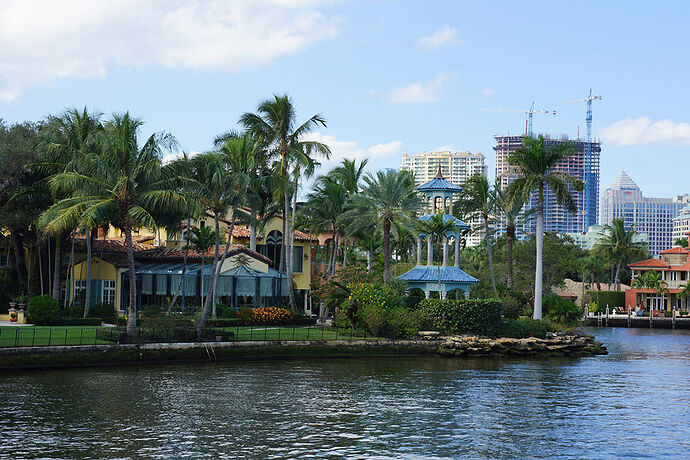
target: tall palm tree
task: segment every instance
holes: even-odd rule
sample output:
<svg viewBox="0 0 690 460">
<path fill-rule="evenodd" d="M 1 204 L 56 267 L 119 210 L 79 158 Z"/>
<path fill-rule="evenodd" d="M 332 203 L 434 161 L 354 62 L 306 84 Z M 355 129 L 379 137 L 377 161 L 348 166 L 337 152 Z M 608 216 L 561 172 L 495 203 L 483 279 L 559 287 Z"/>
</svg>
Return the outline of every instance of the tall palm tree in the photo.
<svg viewBox="0 0 690 460">
<path fill-rule="evenodd" d="M 135 335 L 137 310 L 136 299 L 136 277 L 132 233 L 134 228 L 145 227 L 156 228 L 154 213 L 166 210 L 177 213 L 191 204 L 175 185 L 177 179 L 163 174 L 160 157 L 175 146 L 174 137 L 164 133 L 154 133 L 140 146 L 138 135 L 143 122 L 126 114 L 114 114 L 112 119 L 105 123 L 98 148 L 92 155 L 85 171 L 72 171 L 60 173 L 52 177 L 51 184 L 58 192 L 71 192 L 70 196 L 57 202 L 44 213 L 39 221 L 50 232 L 65 231 L 78 221 L 92 227 L 103 221 L 109 221 L 124 232 L 128 263 L 129 281 L 129 305 L 127 323 L 127 334 Z"/>
<path fill-rule="evenodd" d="M 470 177 L 462 186 L 463 190 L 460 194 L 455 206 L 457 211 L 461 216 L 465 216 L 469 219 L 478 217 L 482 219 L 484 232 L 484 236 L 487 247 L 490 274 L 494 295 L 498 296 L 496 286 L 493 266 L 493 262 L 489 221 L 496 207 L 496 201 L 494 192 L 486 177 L 482 174 L 477 174 Z"/>
<path fill-rule="evenodd" d="M 519 177 L 512 182 L 507 189 L 508 197 L 514 199 L 521 197 L 526 200 L 533 192 L 537 192 L 536 233 L 536 267 L 535 274 L 534 319 L 542 319 L 542 298 L 543 290 L 542 286 L 543 270 L 543 223 L 544 193 L 547 186 L 551 189 L 558 204 L 564 207 L 569 212 L 574 213 L 578 210 L 576 204 L 571 194 L 571 190 L 581 191 L 584 187 L 583 183 L 573 176 L 554 170 L 555 166 L 560 162 L 576 152 L 575 148 L 567 143 L 557 143 L 547 147 L 543 136 L 535 138 L 526 135 L 523 139 L 523 145 L 514 151 L 509 158 L 509 163 L 514 166 Z"/>
<path fill-rule="evenodd" d="M 615 271 L 614 282 L 616 286 L 616 290 L 620 290 L 620 285 L 619 276 L 621 265 L 625 262 L 633 258 L 642 258 L 647 255 L 646 246 L 644 242 L 635 241 L 635 238 L 638 234 L 633 225 L 626 228 L 623 219 L 619 218 L 604 226 L 601 236 L 597 244 L 596 249 L 610 256 L 616 267 Z"/>
<path fill-rule="evenodd" d="M 453 235 L 458 235 L 462 229 L 459 227 L 457 219 L 453 218 L 444 220 L 443 212 L 429 216 L 429 220 L 421 220 L 417 221 L 416 228 L 419 233 L 426 235 L 432 239 L 432 243 L 440 243 L 445 239 Z M 441 264 L 438 264 L 439 297 L 441 295 Z"/>
<path fill-rule="evenodd" d="M 291 160 L 306 155 L 321 154 L 327 157 L 331 154 L 327 145 L 318 142 L 305 140 L 305 136 L 319 126 L 326 127 L 326 121 L 320 114 L 314 115 L 301 124 L 296 121 L 296 113 L 292 99 L 287 95 L 279 96 L 275 94 L 272 99 L 265 100 L 260 103 L 256 113 L 246 113 L 241 116 L 240 122 L 249 133 L 257 138 L 265 140 L 269 146 L 268 150 L 270 154 L 279 158 L 279 174 L 285 178 L 283 184 L 289 184 L 291 176 L 289 169 Z M 286 186 L 282 187 L 284 219 L 284 257 L 288 282 L 288 291 L 290 302 L 290 307 L 296 308 L 291 270 L 292 248 L 285 242 L 291 241 L 290 234 L 295 230 L 290 228 L 290 203 L 291 195 L 297 195 Z M 299 186 L 298 180 L 294 180 L 293 185 L 295 189 Z"/>
<path fill-rule="evenodd" d="M 384 281 L 388 281 L 391 276 L 391 227 L 394 222 L 412 222 L 416 212 L 420 209 L 422 202 L 417 194 L 414 178 L 409 171 L 391 171 L 385 172 L 379 171 L 375 176 L 370 174 L 365 177 L 365 184 L 363 192 L 352 197 L 346 213 L 346 218 L 351 220 L 378 221 L 382 227 L 384 244 Z"/>
<path fill-rule="evenodd" d="M 190 248 L 200 255 L 201 259 L 201 267 L 200 271 L 201 281 L 201 289 L 199 293 L 200 297 L 200 304 L 204 306 L 204 294 L 203 290 L 204 284 L 204 263 L 208 250 L 214 246 L 216 238 L 215 232 L 209 227 L 199 227 L 201 228 L 187 229 L 187 243 L 184 248 L 187 252 Z"/>
<path fill-rule="evenodd" d="M 36 169 L 50 176 L 64 172 L 78 171 L 88 165 L 89 157 L 97 148 L 97 138 L 103 129 L 100 119 L 101 113 L 89 113 L 86 108 L 81 111 L 71 107 L 58 117 L 51 117 L 46 128 L 39 137 L 38 146 L 40 153 L 39 162 L 32 166 Z M 85 240 L 87 252 L 86 296 L 83 316 L 87 317 L 90 306 L 91 288 L 91 229 L 87 227 Z M 59 297 L 61 251 L 61 235 L 57 232 L 56 237 L 52 293 L 55 298 Z M 66 192 L 61 195 L 53 195 L 53 201 L 57 201 L 72 192 Z M 74 222 L 75 227 L 80 223 Z"/>
<path fill-rule="evenodd" d="M 507 246 L 507 285 L 509 289 L 512 289 L 514 281 L 513 274 L 513 244 L 516 238 L 517 229 L 530 215 L 534 214 L 535 209 L 523 210 L 525 203 L 524 197 L 520 196 L 509 198 L 505 190 L 501 188 L 500 183 L 497 181 L 493 188 L 494 204 L 494 211 L 497 218 L 501 220 L 505 227 Z"/>
</svg>

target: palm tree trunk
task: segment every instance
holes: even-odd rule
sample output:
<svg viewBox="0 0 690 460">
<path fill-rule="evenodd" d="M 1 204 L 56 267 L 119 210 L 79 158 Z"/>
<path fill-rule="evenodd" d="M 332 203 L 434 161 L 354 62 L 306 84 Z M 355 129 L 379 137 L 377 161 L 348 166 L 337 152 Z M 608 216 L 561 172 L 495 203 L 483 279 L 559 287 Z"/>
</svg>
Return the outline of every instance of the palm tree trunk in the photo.
<svg viewBox="0 0 690 460">
<path fill-rule="evenodd" d="M 68 273 L 67 277 L 72 286 L 68 289 L 66 288 L 66 293 L 64 301 L 64 308 L 66 309 L 69 303 L 71 306 L 71 302 L 68 301 L 70 297 L 74 298 L 74 264 L 75 244 L 75 240 L 76 226 L 71 233 L 71 247 L 70 258 L 68 268 Z M 67 278 L 66 281 L 67 284 Z"/>
<path fill-rule="evenodd" d="M 496 297 L 498 296 L 496 286 L 493 266 L 493 262 L 489 229 L 488 220 L 488 216 L 484 214 L 483 219 L 484 221 L 485 235 L 487 246 L 488 257 L 491 281 L 494 293 Z"/>
<path fill-rule="evenodd" d="M 84 311 L 83 316 L 85 319 L 88 315 L 90 305 L 91 287 L 92 265 L 91 261 L 92 257 L 92 251 L 91 230 L 87 226 L 86 233 L 87 261 L 86 286 L 85 294 Z"/>
<path fill-rule="evenodd" d="M 200 337 L 204 325 L 209 313 L 211 300 L 213 296 L 213 275 L 216 271 L 219 259 L 219 252 L 220 238 L 219 231 L 220 229 L 218 213 L 214 212 L 214 222 L 216 234 L 216 244 L 214 258 L 211 272 L 212 276 L 203 306 L 202 312 L 195 325 L 198 337 Z M 202 293 L 203 291 L 203 270 L 202 272 Z M 215 305 L 213 310 L 215 314 Z"/>
<path fill-rule="evenodd" d="M 294 311 L 297 309 L 293 283 L 294 255 L 295 226 L 294 224 L 296 212 L 296 206 L 299 181 L 299 175 L 295 178 L 292 202 L 292 211 L 290 219 L 290 237 L 289 252 L 287 263 L 288 271 L 287 275 L 288 281 L 289 307 Z"/>
<path fill-rule="evenodd" d="M 508 288 L 511 289 L 513 288 L 513 240 L 514 236 L 507 232 L 507 260 Z"/>
<path fill-rule="evenodd" d="M 54 268 L 53 276 L 52 295 L 55 299 L 59 299 L 60 289 L 61 256 L 61 245 L 62 239 L 61 234 L 57 234 L 56 239 L 55 245 Z"/>
<path fill-rule="evenodd" d="M 252 206 L 251 211 L 250 232 L 250 250 L 256 251 L 257 242 L 256 227 L 256 221 L 257 213 L 255 207 Z"/>
<path fill-rule="evenodd" d="M 26 263 L 25 265 L 23 244 L 19 232 L 14 229 L 10 229 L 12 242 L 14 247 L 15 264 L 15 268 L 17 272 L 19 283 L 26 282 L 28 286 Z"/>
<path fill-rule="evenodd" d="M 214 305 L 216 304 L 217 294 L 217 285 L 219 277 L 223 264 L 226 259 L 229 252 L 230 246 L 229 241 L 226 245 L 222 255 L 213 276 L 213 301 Z M 228 231 L 229 239 L 234 229 L 234 214 L 231 210 L 230 224 L 228 227 Z"/>
<path fill-rule="evenodd" d="M 127 252 L 129 276 L 130 281 L 129 294 L 129 305 L 126 329 L 126 332 L 129 337 L 134 337 L 136 333 L 136 319 L 137 314 L 136 301 L 136 277 L 134 261 L 134 253 L 132 239 L 132 230 L 131 225 L 125 223 L 125 240 Z"/>
<path fill-rule="evenodd" d="M 384 249 L 384 282 L 388 282 L 391 276 L 390 255 L 391 257 L 390 248 L 390 235 L 391 223 L 389 219 L 385 219 L 383 223 Z"/>
<path fill-rule="evenodd" d="M 619 259 L 617 265 L 615 273 L 615 277 L 614 279 L 615 287 L 616 291 L 620 291 L 620 287 L 619 276 L 620 268 L 622 263 L 622 259 Z"/>
<path fill-rule="evenodd" d="M 539 183 L 537 211 L 536 246 L 536 258 L 535 281 L 535 294 L 533 318 L 540 320 L 542 319 L 542 283 L 543 261 L 543 183 Z"/>
<path fill-rule="evenodd" d="M 173 298 L 168 307 L 166 314 L 170 316 L 172 309 L 176 303 L 179 297 L 184 285 L 188 259 L 189 245 L 185 243 L 185 247 L 183 259 L 183 263 L 181 276 L 181 280 L 175 293 Z M 190 228 L 191 220 L 188 216 L 187 223 L 187 231 L 188 233 Z"/>
<path fill-rule="evenodd" d="M 40 292 L 42 296 L 44 293 L 44 283 L 43 276 L 42 263 L 41 248 L 38 236 L 37 234 L 36 239 L 36 243 L 38 262 L 38 267 L 40 286 Z"/>
</svg>

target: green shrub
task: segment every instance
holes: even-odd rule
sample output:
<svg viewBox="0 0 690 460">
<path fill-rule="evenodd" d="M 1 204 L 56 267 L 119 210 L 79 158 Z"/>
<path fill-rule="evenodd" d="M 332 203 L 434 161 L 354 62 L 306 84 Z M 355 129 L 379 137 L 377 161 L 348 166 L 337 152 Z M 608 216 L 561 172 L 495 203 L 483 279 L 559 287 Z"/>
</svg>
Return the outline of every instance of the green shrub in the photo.
<svg viewBox="0 0 690 460">
<path fill-rule="evenodd" d="M 218 318 L 236 318 L 237 316 L 235 309 L 231 308 L 230 307 L 226 305 L 221 303 L 217 303 L 216 306 L 216 313 Z"/>
<path fill-rule="evenodd" d="M 454 334 L 469 333 L 487 336 L 495 336 L 500 333 L 502 321 L 503 302 L 499 299 L 442 300 L 438 299 L 426 299 L 420 303 L 420 308 L 425 315 L 433 319 L 435 327 L 444 334 Z"/>
<path fill-rule="evenodd" d="M 572 302 L 557 295 L 552 293 L 544 295 L 543 302 L 543 310 L 544 316 L 558 323 L 565 325 L 574 325 L 581 319 L 582 311 L 579 307 Z"/>
<path fill-rule="evenodd" d="M 49 295 L 35 296 L 29 301 L 28 310 L 28 319 L 30 323 L 41 326 L 44 325 L 52 325 L 59 319 L 60 315 L 58 300 Z"/>
<path fill-rule="evenodd" d="M 138 309 L 140 317 L 150 317 L 159 316 L 163 311 L 162 312 L 162 307 L 155 305 L 143 305 Z"/>
<path fill-rule="evenodd" d="M 611 312 L 615 307 L 621 307 L 625 306 L 625 293 L 622 291 L 587 291 L 587 295 L 589 295 L 590 300 L 595 302 L 605 311 L 607 304 Z"/>
<path fill-rule="evenodd" d="M 504 337 L 517 338 L 537 337 L 542 338 L 546 337 L 547 327 L 542 321 L 525 318 L 516 319 L 506 318 L 504 320 L 500 330 L 500 336 Z"/>
<path fill-rule="evenodd" d="M 242 307 L 237 311 L 237 315 L 240 319 L 243 325 L 249 325 L 251 321 L 252 311 L 252 309 L 248 307 Z"/>
<path fill-rule="evenodd" d="M 115 322 L 117 315 L 114 305 L 110 304 L 97 304 L 90 307 L 88 313 L 89 317 L 97 317 L 101 318 L 104 322 L 112 324 Z M 83 309 L 82 314 L 83 316 Z"/>
<path fill-rule="evenodd" d="M 522 315 L 524 308 L 524 303 L 522 303 L 516 298 L 512 296 L 509 296 L 504 299 L 504 303 L 503 316 L 510 319 L 518 319 Z"/>
<path fill-rule="evenodd" d="M 206 327 L 237 327 L 243 325 L 242 320 L 236 317 L 234 318 L 226 318 L 212 319 L 208 319 L 205 324 Z"/>
<path fill-rule="evenodd" d="M 673 313 L 672 311 L 665 311 L 664 316 L 667 317 L 672 317 Z"/>
<path fill-rule="evenodd" d="M 402 291 L 405 287 L 400 283 L 383 284 L 375 283 L 348 284 L 349 294 L 348 299 L 343 303 L 341 316 L 348 320 L 340 318 L 338 322 L 339 326 L 349 328 L 366 330 L 373 335 L 393 338 L 410 336 L 416 334 L 419 329 L 419 316 L 404 306 Z"/>
</svg>

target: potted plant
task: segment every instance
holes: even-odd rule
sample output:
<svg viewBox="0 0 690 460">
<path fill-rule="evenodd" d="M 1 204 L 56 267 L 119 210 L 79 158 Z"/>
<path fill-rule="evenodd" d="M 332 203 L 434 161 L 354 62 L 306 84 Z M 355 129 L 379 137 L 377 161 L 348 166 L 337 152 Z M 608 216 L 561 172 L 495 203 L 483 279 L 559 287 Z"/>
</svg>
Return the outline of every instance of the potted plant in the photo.
<svg viewBox="0 0 690 460">
<path fill-rule="evenodd" d="M 10 322 L 17 322 L 18 318 L 17 312 L 15 311 L 10 311 L 9 314 L 9 318 Z"/>
</svg>

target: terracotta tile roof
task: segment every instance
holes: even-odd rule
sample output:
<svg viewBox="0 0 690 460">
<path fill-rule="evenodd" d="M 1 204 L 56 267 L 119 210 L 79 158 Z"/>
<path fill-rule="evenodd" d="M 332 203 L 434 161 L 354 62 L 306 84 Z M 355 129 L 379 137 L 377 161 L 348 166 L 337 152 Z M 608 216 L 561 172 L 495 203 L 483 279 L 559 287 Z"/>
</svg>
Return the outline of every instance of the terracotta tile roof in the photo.
<svg viewBox="0 0 690 460">
<path fill-rule="evenodd" d="M 96 256 L 101 250 L 105 253 L 126 253 L 126 249 L 125 238 L 119 236 L 118 238 L 94 239 L 92 243 L 92 251 Z M 154 237 L 133 237 L 133 248 L 135 252 L 150 250 L 156 247 L 152 244 L 143 242 L 146 241 L 152 241 Z M 86 250 L 86 242 L 85 237 L 75 237 L 75 250 L 82 252 Z"/>
<path fill-rule="evenodd" d="M 678 247 L 673 247 L 669 249 L 662 251 L 660 251 L 660 254 L 688 254 L 688 251 L 684 248 L 677 246 Z"/>
<path fill-rule="evenodd" d="M 137 259 L 164 260 L 183 260 L 185 249 L 156 247 L 136 254 Z M 231 245 L 228 254 L 228 258 L 237 254 L 242 253 L 266 263 L 270 264 L 270 259 L 242 245 Z M 188 259 L 197 260 L 201 258 L 201 254 L 189 249 L 188 255 Z M 212 258 L 215 254 L 215 245 L 205 253 L 205 258 Z M 220 245 L 220 254 L 221 258 L 225 249 L 225 245 Z"/>
<path fill-rule="evenodd" d="M 640 267 L 647 268 L 645 267 L 654 268 L 669 268 L 669 264 L 664 261 L 660 259 L 648 259 L 645 260 L 628 264 L 629 267 Z"/>
<path fill-rule="evenodd" d="M 552 290 L 555 294 L 565 298 L 575 299 L 576 303 L 580 301 L 580 297 L 582 294 L 582 282 L 575 281 L 565 278 L 563 287 L 553 287 Z M 590 291 L 615 291 L 616 287 L 614 284 L 602 283 L 585 283 L 585 292 Z M 629 285 L 621 284 L 620 287 L 622 291 L 629 289 Z"/>
</svg>

